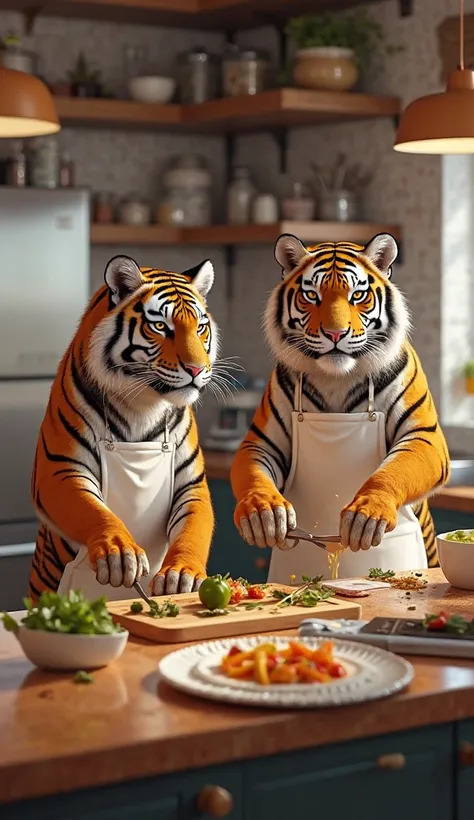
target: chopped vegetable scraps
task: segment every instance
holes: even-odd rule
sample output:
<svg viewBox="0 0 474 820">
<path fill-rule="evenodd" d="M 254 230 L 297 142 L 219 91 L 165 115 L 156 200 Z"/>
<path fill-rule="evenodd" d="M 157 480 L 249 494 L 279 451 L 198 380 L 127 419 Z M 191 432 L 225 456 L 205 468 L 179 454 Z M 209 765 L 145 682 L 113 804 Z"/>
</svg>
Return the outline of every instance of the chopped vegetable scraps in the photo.
<svg viewBox="0 0 474 820">
<path fill-rule="evenodd" d="M 250 651 L 241 651 L 238 646 L 233 646 L 221 662 L 221 671 L 230 678 L 254 681 L 262 685 L 300 683 L 328 683 L 348 675 L 345 667 L 334 659 L 332 641 L 327 641 L 314 651 L 301 642 L 290 641 L 286 649 L 277 649 L 273 643 L 263 644 Z"/>
<path fill-rule="evenodd" d="M 303 585 L 288 592 L 274 588 L 272 592 L 273 597 L 279 600 L 279 603 L 275 609 L 291 606 L 314 607 L 320 602 L 333 597 L 334 592 L 325 588 L 321 583 L 323 576 L 321 575 L 313 578 L 307 576 L 303 576 Z"/>
<path fill-rule="evenodd" d="M 106 597 L 101 597 L 92 602 L 86 599 L 80 591 L 70 591 L 65 596 L 52 592 L 43 592 L 39 597 L 37 606 L 33 606 L 32 602 L 29 598 L 23 599 L 27 613 L 19 623 L 29 629 L 74 634 L 84 634 L 95 635 L 112 634 L 124 631 L 123 627 L 114 623 L 106 606 Z M 20 625 L 5 611 L 1 616 L 6 630 L 17 632 Z"/>
<path fill-rule="evenodd" d="M 427 614 L 423 622 L 423 627 L 429 631 L 440 631 L 462 635 L 463 634 L 474 634 L 474 619 L 467 619 L 463 616 L 455 614 L 452 615 L 445 611 L 442 611 L 436 614 Z"/>
<path fill-rule="evenodd" d="M 421 572 L 411 572 L 410 574 L 402 573 L 398 575 L 393 570 L 388 570 L 384 571 L 378 568 L 370 568 L 367 578 L 370 580 L 378 580 L 386 582 L 394 588 L 401 590 L 423 590 L 426 586 L 428 582 L 422 576 Z"/>
<path fill-rule="evenodd" d="M 89 684 L 94 682 L 94 677 L 89 673 L 80 669 L 75 675 L 73 681 L 77 683 Z"/>
</svg>

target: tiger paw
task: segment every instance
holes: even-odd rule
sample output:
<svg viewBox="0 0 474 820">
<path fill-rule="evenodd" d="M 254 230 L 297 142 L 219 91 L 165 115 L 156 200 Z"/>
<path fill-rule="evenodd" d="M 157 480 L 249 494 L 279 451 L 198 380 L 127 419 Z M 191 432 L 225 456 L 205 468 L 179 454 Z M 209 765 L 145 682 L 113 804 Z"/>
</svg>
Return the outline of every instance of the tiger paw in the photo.
<svg viewBox="0 0 474 820">
<path fill-rule="evenodd" d="M 137 545 L 128 533 L 114 532 L 109 534 L 104 534 L 91 540 L 88 544 L 88 549 L 91 565 L 96 571 L 97 581 L 103 585 L 110 584 L 114 587 L 124 586 L 130 589 L 134 583 L 149 572 L 149 565 L 146 552 Z"/>
<path fill-rule="evenodd" d="M 397 509 L 395 504 L 391 499 L 379 494 L 364 493 L 355 497 L 354 501 L 341 512 L 340 531 L 341 541 L 344 547 L 350 547 L 351 551 L 365 550 L 380 544 L 385 533 L 394 529 L 397 521 Z"/>
<path fill-rule="evenodd" d="M 192 592 L 198 590 L 202 582 L 206 576 L 205 568 L 186 564 L 178 560 L 172 562 L 168 565 L 164 564 L 159 572 L 155 575 L 150 584 L 150 594 L 154 596 L 169 595 Z"/>
<path fill-rule="evenodd" d="M 284 547 L 287 532 L 296 527 L 296 514 L 291 504 L 275 489 L 273 492 L 252 492 L 247 494 L 238 502 L 234 515 L 234 522 L 243 538 L 247 543 L 261 547 Z"/>
</svg>

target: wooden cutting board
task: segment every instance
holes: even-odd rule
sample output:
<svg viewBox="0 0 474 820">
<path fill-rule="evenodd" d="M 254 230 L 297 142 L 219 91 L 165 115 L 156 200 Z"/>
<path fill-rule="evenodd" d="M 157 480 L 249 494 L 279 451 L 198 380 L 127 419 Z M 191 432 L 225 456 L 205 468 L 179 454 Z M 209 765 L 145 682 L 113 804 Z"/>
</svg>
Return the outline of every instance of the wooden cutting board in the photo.
<svg viewBox="0 0 474 820">
<path fill-rule="evenodd" d="M 361 619 L 361 605 L 351 600 L 343 600 L 332 598 L 311 608 L 293 606 L 283 608 L 273 615 L 269 610 L 274 610 L 278 601 L 270 597 L 258 602 L 264 609 L 245 609 L 245 601 L 228 614 L 214 617 L 200 617 L 197 613 L 204 608 L 197 593 L 170 596 L 180 607 L 181 613 L 174 618 L 153 618 L 143 613 L 135 615 L 130 612 L 131 600 L 110 602 L 107 606 L 115 621 L 121 624 L 133 635 L 158 643 L 181 643 L 251 634 L 270 633 L 298 627 L 303 619 L 313 617 L 329 619 L 338 618 Z M 271 588 L 289 589 L 283 585 L 273 584 Z M 161 604 L 166 598 L 157 599 Z M 143 602 L 146 611 L 148 606 Z"/>
</svg>

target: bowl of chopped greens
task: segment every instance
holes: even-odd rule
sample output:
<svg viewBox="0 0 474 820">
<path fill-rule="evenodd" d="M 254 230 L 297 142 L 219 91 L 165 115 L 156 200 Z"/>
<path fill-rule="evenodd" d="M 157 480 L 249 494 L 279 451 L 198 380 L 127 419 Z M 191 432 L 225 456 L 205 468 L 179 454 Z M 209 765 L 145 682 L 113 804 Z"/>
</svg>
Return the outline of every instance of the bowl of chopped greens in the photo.
<svg viewBox="0 0 474 820">
<path fill-rule="evenodd" d="M 446 533 L 437 536 L 437 542 L 440 565 L 443 572 L 450 584 L 458 588 L 468 590 L 474 590 L 474 530 L 458 530 Z"/>
<path fill-rule="evenodd" d="M 105 596 L 91 602 L 84 597 L 81 592 L 71 591 L 64 596 L 51 592 L 45 592 L 40 597 L 37 604 L 33 605 L 30 599 L 25 599 L 26 615 L 19 620 L 4 612 L 1 616 L 5 629 L 15 634 L 27 658 L 35 665 L 41 668 L 57 670 L 90 670 L 106 666 L 121 655 L 125 648 L 129 634 L 124 628 L 114 623 L 107 609 Z"/>
</svg>

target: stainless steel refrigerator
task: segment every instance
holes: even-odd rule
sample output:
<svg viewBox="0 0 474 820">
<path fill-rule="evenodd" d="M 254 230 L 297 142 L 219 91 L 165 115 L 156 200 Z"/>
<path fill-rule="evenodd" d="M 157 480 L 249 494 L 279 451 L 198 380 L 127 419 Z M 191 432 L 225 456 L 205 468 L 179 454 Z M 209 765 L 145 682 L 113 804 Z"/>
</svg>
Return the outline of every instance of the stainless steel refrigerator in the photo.
<svg viewBox="0 0 474 820">
<path fill-rule="evenodd" d="M 37 437 L 57 367 L 75 331 L 79 319 L 88 301 L 90 288 L 89 233 L 89 196 L 87 191 L 73 189 L 45 190 L 0 188 L 0 526 L 0 609 L 9 605 L 15 568 L 23 555 L 22 568 L 30 562 L 37 529 L 37 520 L 30 496 L 30 480 Z"/>
</svg>

